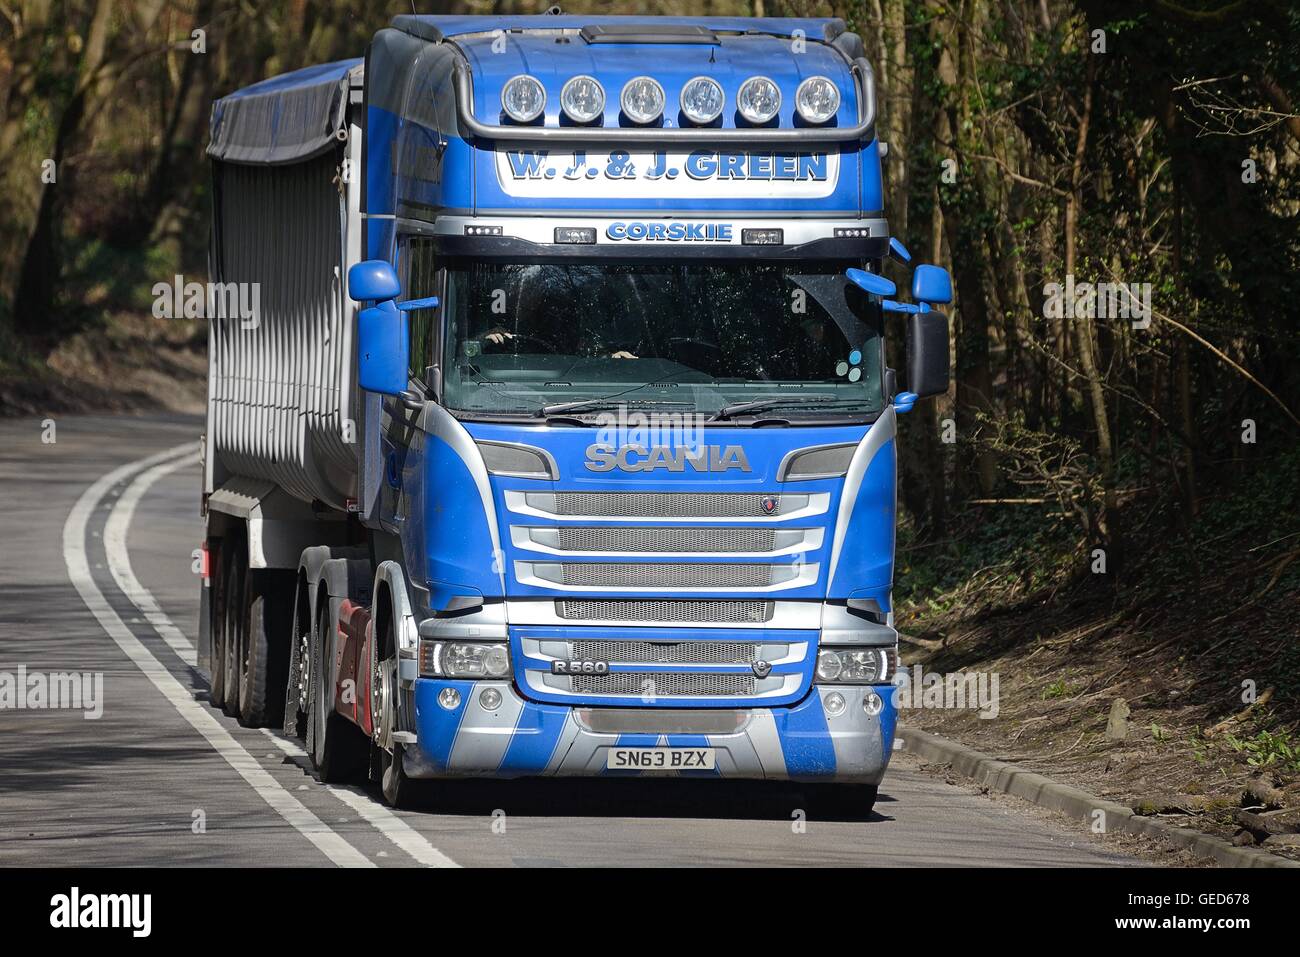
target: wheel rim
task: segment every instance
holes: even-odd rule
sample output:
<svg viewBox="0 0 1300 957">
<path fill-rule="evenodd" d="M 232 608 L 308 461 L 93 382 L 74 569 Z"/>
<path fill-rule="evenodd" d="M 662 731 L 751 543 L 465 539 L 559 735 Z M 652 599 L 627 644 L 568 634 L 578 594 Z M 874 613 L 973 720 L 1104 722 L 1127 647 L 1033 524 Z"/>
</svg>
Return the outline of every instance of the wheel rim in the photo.
<svg viewBox="0 0 1300 957">
<path fill-rule="evenodd" d="M 305 714 L 308 706 L 308 697 L 310 674 L 310 632 L 305 632 L 300 636 L 299 643 L 298 672 L 297 678 L 298 684 L 298 711 Z"/>
</svg>

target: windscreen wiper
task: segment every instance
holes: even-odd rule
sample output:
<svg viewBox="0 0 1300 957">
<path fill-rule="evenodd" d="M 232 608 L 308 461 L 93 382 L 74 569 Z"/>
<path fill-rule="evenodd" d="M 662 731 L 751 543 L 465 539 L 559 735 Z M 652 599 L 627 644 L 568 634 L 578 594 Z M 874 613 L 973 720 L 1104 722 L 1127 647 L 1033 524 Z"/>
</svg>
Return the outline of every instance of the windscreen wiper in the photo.
<svg viewBox="0 0 1300 957">
<path fill-rule="evenodd" d="M 537 411 L 536 416 L 542 418 L 563 413 L 583 410 L 590 411 L 613 408 L 617 408 L 621 405 L 656 406 L 682 406 L 692 404 L 678 400 L 628 400 L 619 396 L 608 396 L 548 405 Z"/>
<path fill-rule="evenodd" d="M 727 420 L 744 413 L 761 411 L 788 404 L 821 407 L 832 407 L 845 404 L 860 405 L 860 400 L 852 399 L 837 399 L 833 396 L 823 395 L 804 394 L 802 395 L 776 396 L 725 406 L 712 415 L 707 421 L 712 422 Z"/>
</svg>

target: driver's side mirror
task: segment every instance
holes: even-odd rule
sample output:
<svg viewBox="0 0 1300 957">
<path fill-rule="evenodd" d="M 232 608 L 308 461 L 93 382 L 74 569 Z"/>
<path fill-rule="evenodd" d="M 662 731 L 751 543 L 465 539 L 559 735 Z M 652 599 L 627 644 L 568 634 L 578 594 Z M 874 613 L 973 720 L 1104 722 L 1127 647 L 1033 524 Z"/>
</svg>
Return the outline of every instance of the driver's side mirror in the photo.
<svg viewBox="0 0 1300 957">
<path fill-rule="evenodd" d="M 409 348 L 408 322 L 405 313 L 410 310 L 436 307 L 440 302 L 434 297 L 397 303 L 396 299 L 401 293 L 400 282 L 392 265 L 383 260 L 368 260 L 353 265 L 348 271 L 348 292 L 353 301 L 374 303 L 359 313 L 357 330 L 358 382 L 363 390 L 388 395 L 401 395 L 408 386 Z"/>
<path fill-rule="evenodd" d="M 911 314 L 907 316 L 906 347 L 907 386 L 909 391 L 919 398 L 945 393 L 948 389 L 950 357 L 949 350 L 949 326 L 947 317 L 939 312 L 928 310 Z"/>
</svg>

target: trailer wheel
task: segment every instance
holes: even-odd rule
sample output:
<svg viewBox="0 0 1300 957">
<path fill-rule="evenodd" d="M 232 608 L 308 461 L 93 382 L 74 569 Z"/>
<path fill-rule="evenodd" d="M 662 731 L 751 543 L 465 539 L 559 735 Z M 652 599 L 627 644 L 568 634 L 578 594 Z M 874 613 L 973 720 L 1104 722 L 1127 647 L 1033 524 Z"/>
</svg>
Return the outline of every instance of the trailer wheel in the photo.
<svg viewBox="0 0 1300 957">
<path fill-rule="evenodd" d="M 334 710 L 334 683 L 333 679 L 334 645 L 328 598 L 323 595 L 318 612 L 314 638 L 311 644 L 311 682 L 308 695 L 309 725 L 308 749 L 320 779 L 324 783 L 335 783 L 353 780 L 367 769 L 369 761 L 369 742 L 361 731 Z"/>
<path fill-rule="evenodd" d="M 285 620 L 288 606 L 282 573 L 263 570 L 250 571 L 247 576 L 246 595 L 250 596 L 243 653 L 240 657 L 240 723 L 247 728 L 281 724 L 286 664 L 284 647 L 291 625 Z"/>
<path fill-rule="evenodd" d="M 302 739 L 306 737 L 308 718 L 308 696 L 310 684 L 310 669 L 312 658 L 310 648 L 313 636 L 310 624 L 310 604 L 301 582 L 296 586 L 288 653 L 288 665 L 284 704 L 284 733 Z"/>
<path fill-rule="evenodd" d="M 224 564 L 218 551 L 219 564 L 212 578 L 209 608 L 209 625 L 210 643 L 208 664 L 210 676 L 209 704 L 220 709 L 224 705 L 225 689 L 224 675 L 225 643 L 224 635 L 225 623 L 225 610 L 227 585 Z"/>
<path fill-rule="evenodd" d="M 247 624 L 246 613 L 246 562 L 243 549 L 238 542 L 233 542 L 226 568 L 226 589 L 223 620 L 223 649 L 222 660 L 224 693 L 222 703 L 222 710 L 227 716 L 237 717 L 240 713 L 240 664 Z"/>
</svg>

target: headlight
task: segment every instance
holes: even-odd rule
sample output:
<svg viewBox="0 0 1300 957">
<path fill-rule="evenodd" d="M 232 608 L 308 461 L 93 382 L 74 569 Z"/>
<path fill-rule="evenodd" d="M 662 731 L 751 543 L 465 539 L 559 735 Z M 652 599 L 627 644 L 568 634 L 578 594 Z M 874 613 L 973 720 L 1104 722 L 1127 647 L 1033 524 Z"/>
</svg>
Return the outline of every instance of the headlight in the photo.
<svg viewBox="0 0 1300 957">
<path fill-rule="evenodd" d="M 806 480 L 836 477 L 846 474 L 857 447 L 857 442 L 798 450 L 788 454 L 778 469 L 777 480 L 781 482 L 785 481 Z"/>
<path fill-rule="evenodd" d="M 595 78 L 585 75 L 572 77 L 562 87 L 560 103 L 565 115 L 577 123 L 589 123 L 603 114 L 606 100 L 604 89 Z"/>
<path fill-rule="evenodd" d="M 656 120 L 662 113 L 665 102 L 665 95 L 660 83 L 648 76 L 641 76 L 629 80 L 623 88 L 620 99 L 622 111 L 635 123 L 646 124 Z"/>
<path fill-rule="evenodd" d="M 796 110 L 805 121 L 812 124 L 824 123 L 833 117 L 837 111 L 840 103 L 840 93 L 834 83 L 824 76 L 813 76 L 802 81 L 796 92 Z"/>
<path fill-rule="evenodd" d="M 682 113 L 693 123 L 702 125 L 712 122 L 720 116 L 724 107 L 725 97 L 721 86 L 711 78 L 700 76 L 689 80 L 682 88 L 679 100 Z"/>
<path fill-rule="evenodd" d="M 889 683 L 895 670 L 896 652 L 893 648 L 824 648 L 818 652 L 816 671 L 817 679 L 822 682 L 872 684 Z"/>
<path fill-rule="evenodd" d="M 546 103 L 545 89 L 537 79 L 528 75 L 517 75 L 506 82 L 502 89 L 501 97 L 502 107 L 509 117 L 520 123 L 530 122 L 542 114 Z"/>
<path fill-rule="evenodd" d="M 766 77 L 756 76 L 748 79 L 741 85 L 737 97 L 737 106 L 742 116 L 748 121 L 755 124 L 765 124 L 778 114 L 781 103 L 780 90 L 772 80 Z"/>
<path fill-rule="evenodd" d="M 494 474 L 513 477 L 554 480 L 558 477 L 553 459 L 545 452 L 528 446 L 482 441 L 476 443 L 488 471 Z"/>
<path fill-rule="evenodd" d="M 419 660 L 421 677 L 494 678 L 506 677 L 510 670 L 509 654 L 506 644 L 478 642 L 451 642 L 443 643 L 425 640 L 421 644 Z"/>
</svg>

